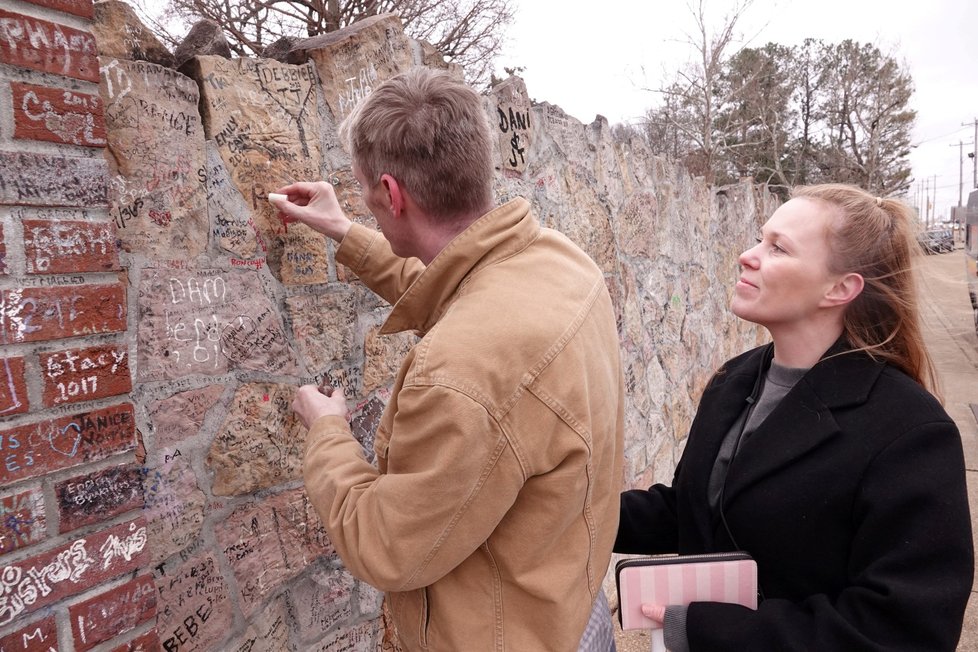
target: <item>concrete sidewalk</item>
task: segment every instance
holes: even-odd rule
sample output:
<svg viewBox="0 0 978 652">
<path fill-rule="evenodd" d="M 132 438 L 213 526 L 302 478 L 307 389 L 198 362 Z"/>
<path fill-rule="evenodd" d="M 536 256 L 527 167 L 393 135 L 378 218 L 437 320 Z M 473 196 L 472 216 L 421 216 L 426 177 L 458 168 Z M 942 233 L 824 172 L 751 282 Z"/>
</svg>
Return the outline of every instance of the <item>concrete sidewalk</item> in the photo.
<svg viewBox="0 0 978 652">
<path fill-rule="evenodd" d="M 964 446 L 974 535 L 978 530 L 978 458 L 978 382 L 978 339 L 975 332 L 973 311 L 969 300 L 966 276 L 966 256 L 960 249 L 949 253 L 928 256 L 923 260 L 921 280 L 923 300 L 924 336 L 938 372 L 947 411 L 958 425 Z M 966 614 L 964 628 L 958 647 L 959 651 L 978 652 L 978 583 L 975 583 Z"/>
<path fill-rule="evenodd" d="M 964 445 L 974 536 L 978 522 L 978 415 L 973 410 L 978 411 L 978 339 L 975 332 L 974 319 L 967 288 L 965 254 L 959 249 L 949 253 L 923 257 L 921 268 L 922 311 L 924 323 L 924 337 L 935 364 L 941 385 L 947 411 L 959 427 Z M 978 581 L 975 582 L 966 614 L 964 628 L 958 648 L 959 651 L 978 652 Z M 620 632 L 615 617 L 618 652 L 642 652 L 650 649 L 650 639 L 645 631 Z"/>
</svg>

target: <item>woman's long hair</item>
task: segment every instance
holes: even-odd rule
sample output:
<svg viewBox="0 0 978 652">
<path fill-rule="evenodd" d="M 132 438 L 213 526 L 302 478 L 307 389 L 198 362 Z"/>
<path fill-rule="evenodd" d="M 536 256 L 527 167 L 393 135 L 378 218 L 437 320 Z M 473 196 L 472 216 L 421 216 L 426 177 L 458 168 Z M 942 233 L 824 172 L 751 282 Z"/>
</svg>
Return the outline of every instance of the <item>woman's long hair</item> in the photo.
<svg viewBox="0 0 978 652">
<path fill-rule="evenodd" d="M 903 201 L 890 198 L 878 198 L 857 187 L 844 184 L 825 184 L 799 187 L 792 190 L 792 197 L 803 197 L 826 203 L 836 214 L 828 232 L 831 253 L 830 270 L 834 273 L 859 273 L 865 280 L 864 290 L 847 306 L 844 319 L 844 334 L 853 348 L 885 361 L 902 370 L 928 390 L 939 396 L 936 374 L 923 340 L 914 263 L 921 252 L 917 243 L 913 212 Z"/>
</svg>

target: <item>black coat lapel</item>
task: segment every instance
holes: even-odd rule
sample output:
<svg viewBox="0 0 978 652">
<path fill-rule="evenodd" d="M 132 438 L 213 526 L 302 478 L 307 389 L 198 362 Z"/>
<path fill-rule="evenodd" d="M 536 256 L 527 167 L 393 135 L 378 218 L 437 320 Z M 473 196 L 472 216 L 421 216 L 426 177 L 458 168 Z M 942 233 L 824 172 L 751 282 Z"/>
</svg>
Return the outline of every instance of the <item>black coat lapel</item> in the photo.
<svg viewBox="0 0 978 652">
<path fill-rule="evenodd" d="M 724 496 L 725 507 L 737 499 L 737 495 L 760 480 L 779 471 L 810 451 L 841 434 L 833 414 L 834 410 L 864 403 L 884 366 L 857 352 L 834 355 L 836 350 L 834 346 L 795 386 L 750 437 L 743 442 L 729 471 Z"/>
</svg>

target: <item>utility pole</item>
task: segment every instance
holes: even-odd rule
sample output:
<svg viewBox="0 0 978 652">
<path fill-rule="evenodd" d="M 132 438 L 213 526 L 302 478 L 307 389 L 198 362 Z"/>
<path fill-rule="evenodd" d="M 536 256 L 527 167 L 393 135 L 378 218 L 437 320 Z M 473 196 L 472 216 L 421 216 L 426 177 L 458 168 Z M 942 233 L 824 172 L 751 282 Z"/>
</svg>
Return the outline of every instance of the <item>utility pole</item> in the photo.
<svg viewBox="0 0 978 652">
<path fill-rule="evenodd" d="M 962 207 L 963 193 L 963 141 L 959 140 L 958 146 L 959 148 L 959 194 L 958 207 Z"/>
<path fill-rule="evenodd" d="M 973 163 L 973 188 L 978 188 L 978 118 L 974 118 L 973 122 L 975 133 L 973 143 L 974 147 L 972 152 L 967 155 L 971 158 Z M 969 126 L 969 123 L 962 123 L 962 126 Z"/>
</svg>

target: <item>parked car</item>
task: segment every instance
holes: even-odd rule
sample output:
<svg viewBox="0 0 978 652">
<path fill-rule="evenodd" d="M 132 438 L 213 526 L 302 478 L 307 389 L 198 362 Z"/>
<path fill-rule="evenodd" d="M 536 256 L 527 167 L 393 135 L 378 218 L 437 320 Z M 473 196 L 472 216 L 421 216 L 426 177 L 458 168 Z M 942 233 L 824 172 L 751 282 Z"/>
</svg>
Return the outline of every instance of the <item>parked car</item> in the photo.
<svg viewBox="0 0 978 652">
<path fill-rule="evenodd" d="M 932 230 L 923 232 L 918 235 L 918 241 L 923 251 L 928 254 L 947 252 L 952 251 L 954 247 L 953 236 L 951 230 Z"/>
</svg>

